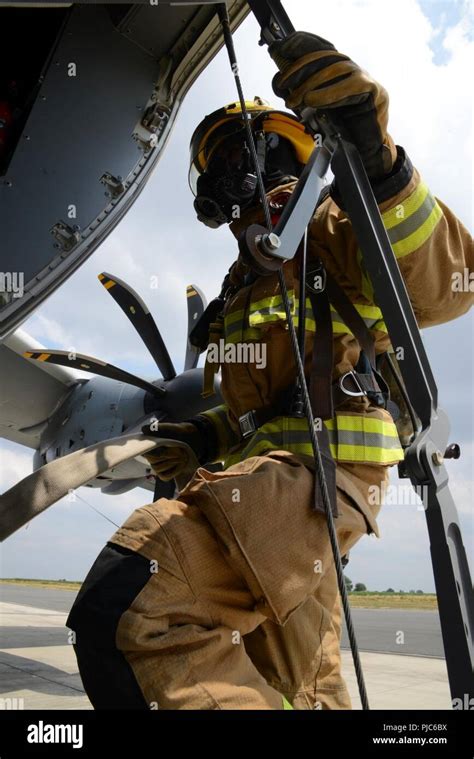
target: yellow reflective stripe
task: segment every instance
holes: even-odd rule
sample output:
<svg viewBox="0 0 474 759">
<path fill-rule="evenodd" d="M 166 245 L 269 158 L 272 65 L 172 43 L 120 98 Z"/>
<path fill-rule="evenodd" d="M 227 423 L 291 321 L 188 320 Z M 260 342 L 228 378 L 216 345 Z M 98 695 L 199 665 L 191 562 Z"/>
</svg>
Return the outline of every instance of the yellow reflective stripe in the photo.
<svg viewBox="0 0 474 759">
<path fill-rule="evenodd" d="M 266 297 L 257 301 L 252 301 L 251 306 L 251 310 L 256 311 L 261 311 L 266 309 L 273 308 L 282 304 L 282 298 L 281 293 L 276 293 L 275 295 Z M 295 295 L 294 289 L 290 289 L 292 290 L 288 290 L 288 295 L 290 302 L 294 301 Z"/>
<path fill-rule="evenodd" d="M 333 322 L 333 333 L 338 334 L 347 334 L 351 335 L 353 334 L 346 325 L 345 326 L 343 322 Z"/>
<path fill-rule="evenodd" d="M 429 194 L 429 189 L 425 182 L 421 181 L 410 195 L 398 204 L 382 213 L 382 217 L 384 225 L 387 231 L 398 225 L 417 212 L 426 200 Z"/>
<path fill-rule="evenodd" d="M 386 449 L 377 447 L 330 443 L 331 454 L 336 461 L 351 461 L 360 463 L 387 464 L 394 464 L 404 459 L 403 451 L 401 448 Z M 224 469 L 253 456 L 261 455 L 270 450 L 286 450 L 297 455 L 313 456 L 313 451 L 311 443 L 277 443 L 273 440 L 266 438 L 262 438 L 252 446 L 231 454 L 225 459 Z"/>
<path fill-rule="evenodd" d="M 224 319 L 226 341 L 234 343 L 243 340 L 256 340 L 260 339 L 259 327 L 279 321 L 286 322 L 286 316 L 281 295 L 274 295 L 251 303 L 248 318 L 248 326 L 244 323 L 245 313 L 243 309 L 229 313 Z M 353 303 L 356 309 L 369 329 L 375 328 L 380 331 L 387 332 L 387 328 L 382 318 L 382 311 L 376 305 Z M 334 307 L 330 306 L 333 329 L 334 334 L 353 334 Z M 306 309 L 307 313 L 305 325 L 308 332 L 314 332 L 317 326 L 312 314 L 311 300 L 306 297 Z M 294 291 L 290 291 L 291 312 L 293 316 L 295 327 L 298 327 L 298 320 L 299 298 L 294 298 Z"/>
<path fill-rule="evenodd" d="M 378 447 L 349 445 L 341 444 L 330 444 L 331 453 L 336 460 L 341 461 L 351 461 L 363 463 L 388 464 L 396 463 L 404 459 L 403 451 L 401 448 L 391 449 L 382 449 Z"/>
<path fill-rule="evenodd" d="M 259 324 L 286 319 L 286 314 L 281 293 L 278 293 L 272 296 L 268 296 L 258 301 L 254 301 L 250 304 L 249 315 L 249 324 L 251 327 Z M 294 315 L 296 310 L 295 290 L 288 290 L 288 297 L 290 302 L 292 315 Z"/>
<path fill-rule="evenodd" d="M 362 416 L 339 414 L 335 419 L 324 421 L 328 430 L 331 453 L 336 460 L 385 464 L 396 463 L 404 458 L 395 423 Z M 260 428 L 247 444 L 227 457 L 224 464 L 225 468 L 252 456 L 260 455 L 269 450 L 287 450 L 294 453 L 312 456 L 313 452 L 305 419 L 286 417 L 278 417 Z"/>
<path fill-rule="evenodd" d="M 335 417 L 324 422 L 330 434 L 335 432 L 339 435 L 343 442 L 352 436 L 353 441 L 357 439 L 356 435 L 365 435 L 369 445 L 377 438 L 381 441 L 380 447 L 393 449 L 395 447 L 399 448 L 399 438 L 396 426 L 394 421 L 371 418 L 367 415 L 357 415 L 337 413 Z M 363 441 L 363 436 L 359 438 Z"/>
<path fill-rule="evenodd" d="M 244 309 L 238 309 L 227 314 L 224 319 L 224 334 L 226 343 L 233 343 L 257 341 L 261 339 L 261 332 L 257 329 L 244 325 L 244 317 L 246 313 Z"/>
<path fill-rule="evenodd" d="M 250 326 L 254 326 L 281 320 L 286 320 L 286 313 L 284 309 L 281 296 L 272 296 L 256 303 L 252 303 L 250 307 L 249 322 Z M 382 316 L 381 310 L 376 305 L 354 303 L 355 308 L 365 321 L 367 327 L 371 328 L 375 322 L 381 320 Z M 334 331 L 338 333 L 352 334 L 335 308 L 331 305 L 331 316 L 333 323 Z M 299 298 L 295 298 L 291 301 L 292 309 L 291 309 L 296 327 L 298 320 Z M 314 319 L 307 317 L 306 327 L 311 331 L 315 331 L 316 325 Z M 306 298 L 306 306 L 307 312 L 312 313 L 310 298 Z"/>
<path fill-rule="evenodd" d="M 367 321 L 375 321 L 379 320 L 382 316 L 381 309 L 374 305 L 360 304 L 354 303 L 354 305 L 359 314 Z"/>
<path fill-rule="evenodd" d="M 201 412 L 199 416 L 204 416 L 208 418 L 215 426 L 220 433 L 225 436 L 227 433 L 228 428 L 227 411 L 227 407 L 225 404 L 221 404 L 221 405 L 209 410 Z"/>
<path fill-rule="evenodd" d="M 286 318 L 286 312 L 283 310 L 273 310 L 270 312 L 264 313 L 260 312 L 256 312 L 250 313 L 249 318 L 249 322 L 250 326 L 254 326 L 260 324 L 269 323 L 269 322 L 285 320 Z"/>
<path fill-rule="evenodd" d="M 283 705 L 283 709 L 286 710 L 294 710 L 294 709 L 290 702 L 283 696 L 282 695 Z"/>
<path fill-rule="evenodd" d="M 426 184 L 421 182 L 410 196 L 400 203 L 382 214 L 383 221 L 395 254 L 397 258 L 407 255 L 422 246 L 430 236 L 443 214 L 439 205 L 430 192 Z"/>
<path fill-rule="evenodd" d="M 305 320 L 305 328 L 307 332 L 315 332 L 316 328 L 316 324 L 315 320 L 310 317 L 306 317 Z M 299 323 L 299 319 L 297 315 L 293 318 L 294 325 L 296 329 L 297 328 Z"/>
<path fill-rule="evenodd" d="M 436 203 L 431 213 L 424 223 L 414 232 L 406 238 L 393 245 L 394 253 L 398 259 L 413 252 L 419 248 L 428 240 L 436 226 L 442 217 L 443 213 L 439 205 Z"/>
<path fill-rule="evenodd" d="M 240 320 L 241 321 L 243 320 L 245 311 L 242 309 L 237 309 L 239 310 L 232 311 L 225 315 L 224 320 L 225 325 L 230 325 Z"/>
<path fill-rule="evenodd" d="M 417 249 L 428 239 L 442 215 L 441 209 L 424 182 L 420 182 L 413 192 L 400 203 L 382 214 L 382 219 L 397 258 L 402 257 Z M 361 273 L 361 291 L 368 300 L 373 301 L 374 297 L 374 291 L 370 277 L 366 270 L 361 250 L 357 249 L 356 257 Z"/>
<path fill-rule="evenodd" d="M 242 323 L 239 328 L 232 333 L 226 333 L 225 338 L 226 344 L 232 344 L 241 342 L 245 342 L 260 341 L 262 337 L 261 330 L 253 328 L 247 328 L 242 333 Z"/>
<path fill-rule="evenodd" d="M 361 432 L 376 433 L 385 436 L 396 438 L 398 439 L 398 435 L 395 424 L 390 421 L 385 421 L 380 419 L 370 418 L 365 415 L 355 415 L 337 414 L 337 416 L 329 420 L 326 420 L 325 423 L 329 430 L 338 429 L 342 429 L 354 432 Z"/>
<path fill-rule="evenodd" d="M 384 321 L 382 320 L 381 320 L 374 323 L 371 328 L 374 331 L 379 331 L 388 334 L 388 329 Z"/>
<path fill-rule="evenodd" d="M 223 466 L 224 470 L 244 460 L 245 457 L 242 456 L 240 452 L 235 452 L 226 456 L 223 462 Z"/>
<path fill-rule="evenodd" d="M 363 415 L 337 414 L 335 418 L 324 422 L 329 432 L 331 452 L 335 459 L 342 461 L 352 461 L 384 464 L 393 463 L 402 460 L 404 456 L 394 422 L 371 418 Z"/>
<path fill-rule="evenodd" d="M 352 331 L 349 329 L 340 316 L 331 305 L 331 311 L 332 327 L 333 333 L 338 334 L 346 334 L 353 335 Z"/>
<path fill-rule="evenodd" d="M 352 303 L 356 310 L 363 319 L 367 327 L 371 329 L 376 322 L 382 319 L 382 312 L 376 305 Z M 339 322 L 344 324 L 342 317 L 337 312 L 335 308 L 331 305 L 331 309 L 333 322 Z M 349 334 L 353 334 L 350 331 Z"/>
</svg>

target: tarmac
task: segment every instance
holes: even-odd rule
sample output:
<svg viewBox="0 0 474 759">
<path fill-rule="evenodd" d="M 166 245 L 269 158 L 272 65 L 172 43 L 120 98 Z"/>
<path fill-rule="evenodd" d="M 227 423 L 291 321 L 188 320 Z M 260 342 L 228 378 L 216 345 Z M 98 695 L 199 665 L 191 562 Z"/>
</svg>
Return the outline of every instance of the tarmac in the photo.
<svg viewBox="0 0 474 759">
<path fill-rule="evenodd" d="M 0 708 L 48 709 L 92 709 L 91 705 L 83 689 L 73 648 L 68 638 L 69 630 L 64 626 L 68 614 L 61 608 L 47 609 L 15 602 L 0 602 L 0 624 L 2 628 L 0 647 Z M 392 709 L 411 710 L 424 709 L 439 710 L 451 708 L 445 660 L 437 657 L 371 652 L 362 652 L 361 657 L 371 709 Z M 352 664 L 350 651 L 342 650 L 343 671 L 351 696 L 354 710 L 360 708 L 356 679 Z"/>
</svg>

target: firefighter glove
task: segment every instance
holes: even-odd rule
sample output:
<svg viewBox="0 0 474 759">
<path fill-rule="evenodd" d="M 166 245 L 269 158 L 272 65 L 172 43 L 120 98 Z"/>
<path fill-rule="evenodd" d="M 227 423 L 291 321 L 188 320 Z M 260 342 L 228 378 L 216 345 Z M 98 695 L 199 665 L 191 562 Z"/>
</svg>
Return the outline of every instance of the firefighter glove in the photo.
<svg viewBox="0 0 474 759">
<path fill-rule="evenodd" d="M 389 99 L 387 91 L 347 56 L 337 51 L 331 43 L 318 36 L 304 32 L 295 32 L 284 40 L 274 42 L 270 45 L 269 52 L 280 70 L 273 79 L 273 88 L 276 94 L 284 99 L 287 107 L 296 110 L 309 107 L 326 113 L 344 133 L 347 139 L 353 142 L 359 151 L 369 178 L 373 180 L 381 179 L 391 171 L 397 156 L 396 147 L 387 132 Z"/>
<path fill-rule="evenodd" d="M 200 431 L 196 425 L 191 422 L 169 423 L 158 422 L 157 425 L 146 425 L 141 429 L 145 435 L 171 439 L 186 443 L 195 453 L 199 462 L 202 458 L 205 450 L 205 442 Z M 168 481 L 174 479 L 186 468 L 188 461 L 188 455 L 186 449 L 181 446 L 160 446 L 143 455 L 149 462 L 155 475 L 162 481 Z"/>
</svg>

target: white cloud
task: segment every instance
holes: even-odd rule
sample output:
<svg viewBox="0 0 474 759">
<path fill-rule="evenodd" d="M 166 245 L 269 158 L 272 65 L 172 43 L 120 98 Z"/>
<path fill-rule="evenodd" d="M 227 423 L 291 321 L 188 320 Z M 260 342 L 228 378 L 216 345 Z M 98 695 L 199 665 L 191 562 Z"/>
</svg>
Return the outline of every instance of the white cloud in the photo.
<svg viewBox="0 0 474 759">
<path fill-rule="evenodd" d="M 48 317 L 40 311 L 35 313 L 31 320 L 28 323 L 28 331 L 33 337 L 41 342 L 46 342 L 48 347 L 55 347 L 59 349 L 65 349 L 71 346 L 72 339 L 70 330 L 65 328 L 64 325 L 55 319 Z"/>
<path fill-rule="evenodd" d="M 443 45 L 452 55 L 442 66 L 435 65 L 430 44 L 435 30 L 416 0 L 399 0 L 395 7 L 392 2 L 376 0 L 336 0 L 329 4 L 313 5 L 311 12 L 304 0 L 293 0 L 286 6 L 296 28 L 310 30 L 329 40 L 380 81 L 389 92 L 391 105 L 389 128 L 396 142 L 404 146 L 436 194 L 442 197 L 467 224 L 472 216 L 471 201 L 472 99 L 468 94 L 466 79 L 473 63 L 473 43 L 469 38 L 468 10 L 466 5 L 463 18 L 456 26 L 438 30 L 443 38 Z"/>
<path fill-rule="evenodd" d="M 6 443 L 2 440 L 0 474 L 0 492 L 4 492 L 10 488 L 33 471 L 32 459 L 33 455 L 32 451 L 11 443 Z"/>
</svg>

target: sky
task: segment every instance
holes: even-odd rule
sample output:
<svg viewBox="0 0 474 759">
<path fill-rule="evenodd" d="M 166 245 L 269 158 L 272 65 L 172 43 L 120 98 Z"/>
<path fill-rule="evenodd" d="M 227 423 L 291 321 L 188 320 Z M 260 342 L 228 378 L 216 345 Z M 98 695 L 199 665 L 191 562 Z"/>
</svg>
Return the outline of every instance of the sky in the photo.
<svg viewBox="0 0 474 759">
<path fill-rule="evenodd" d="M 187 181 L 189 140 L 196 124 L 207 114 L 236 98 L 234 80 L 222 50 L 188 93 L 167 147 L 151 179 L 129 213 L 93 256 L 23 324 L 23 329 L 48 347 L 78 351 L 101 358 L 147 378 L 155 378 L 154 366 L 133 329 L 97 281 L 97 274 L 105 269 L 126 281 L 143 296 L 155 317 L 178 371 L 183 365 L 186 328 L 185 287 L 192 281 L 211 299 L 218 292 L 222 278 L 237 254 L 234 238 L 226 228 L 211 231 L 196 220 Z M 390 0 L 339 0 L 314 4 L 301 0 L 285 3 L 295 27 L 327 38 L 383 84 L 390 94 L 390 131 L 397 143 L 403 145 L 433 192 L 472 230 L 472 105 L 466 84 L 473 62 L 472 22 L 469 3 L 458 0 L 398 0 L 396 5 Z M 105 517 L 120 525 L 134 509 L 150 501 L 150 493 L 138 488 L 120 496 L 108 496 L 82 487 L 75 502 L 60 501 L 2 544 L 0 576 L 81 580 L 115 528 Z M 438 384 L 441 403 L 450 416 L 453 441 L 461 444 L 462 459 L 447 463 L 453 495 L 458 506 L 467 554 L 474 556 L 473 499 L 473 322 L 471 314 L 453 322 L 423 331 L 423 338 Z M 385 504 L 379 518 L 381 539 L 365 538 L 354 548 L 345 574 L 372 589 L 434 590 L 425 515 L 419 504 Z M 248 18 L 234 36 L 243 87 L 248 100 L 257 94 L 283 108 L 270 87 L 275 68 L 265 49 L 257 46 L 258 28 L 253 18 Z M 32 471 L 32 451 L 1 440 L 0 492 L 5 490 Z"/>
</svg>

